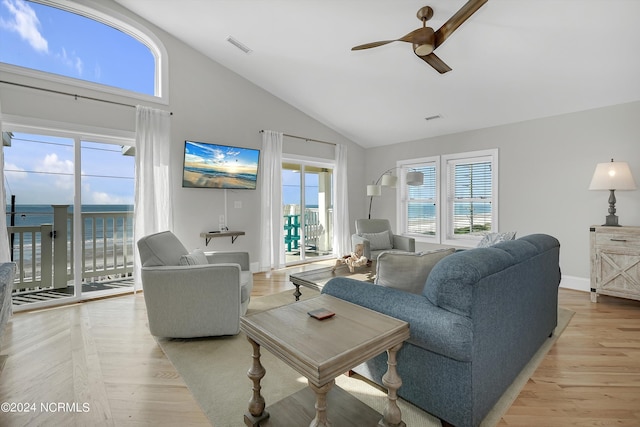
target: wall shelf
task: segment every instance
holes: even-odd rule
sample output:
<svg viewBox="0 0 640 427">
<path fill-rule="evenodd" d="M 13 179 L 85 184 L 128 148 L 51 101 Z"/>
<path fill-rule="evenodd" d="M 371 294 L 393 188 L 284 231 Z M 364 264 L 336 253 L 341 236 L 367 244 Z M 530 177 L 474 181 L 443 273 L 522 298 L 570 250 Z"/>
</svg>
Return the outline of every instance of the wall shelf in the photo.
<svg viewBox="0 0 640 427">
<path fill-rule="evenodd" d="M 223 231 L 219 232 L 206 232 L 200 233 L 201 237 L 205 238 L 205 246 L 208 246 L 209 242 L 214 238 L 227 237 L 231 237 L 232 244 L 234 243 L 238 236 L 246 235 L 244 231 Z"/>
</svg>

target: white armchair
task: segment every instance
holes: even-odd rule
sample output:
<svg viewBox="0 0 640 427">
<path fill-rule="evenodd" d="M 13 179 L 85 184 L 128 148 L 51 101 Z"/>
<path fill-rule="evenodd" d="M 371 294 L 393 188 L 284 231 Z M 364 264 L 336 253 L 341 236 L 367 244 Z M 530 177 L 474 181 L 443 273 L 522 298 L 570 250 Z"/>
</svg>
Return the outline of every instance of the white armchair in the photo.
<svg viewBox="0 0 640 427">
<path fill-rule="evenodd" d="M 151 334 L 155 336 L 178 338 L 184 338 L 225 335 L 234 335 L 239 333 L 240 316 L 246 314 L 253 285 L 253 279 L 249 267 L 249 255 L 245 252 L 219 252 L 205 253 L 198 249 L 189 253 L 173 233 L 166 231 L 143 237 L 137 242 L 141 263 L 142 284 Z"/>
<path fill-rule="evenodd" d="M 410 237 L 399 235 L 394 235 L 391 229 L 389 220 L 385 219 L 357 219 L 355 225 L 355 234 L 352 235 L 352 249 L 357 244 L 363 244 L 364 252 L 364 256 L 369 260 L 376 260 L 378 255 L 384 251 L 389 250 L 394 250 L 410 252 L 415 252 L 415 239 Z"/>
</svg>

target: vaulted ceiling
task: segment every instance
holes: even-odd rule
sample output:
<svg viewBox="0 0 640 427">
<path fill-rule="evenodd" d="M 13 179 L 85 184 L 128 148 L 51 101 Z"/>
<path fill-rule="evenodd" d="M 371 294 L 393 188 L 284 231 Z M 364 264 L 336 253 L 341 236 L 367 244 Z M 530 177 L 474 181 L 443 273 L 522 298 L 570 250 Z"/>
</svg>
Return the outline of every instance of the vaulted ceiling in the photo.
<svg viewBox="0 0 640 427">
<path fill-rule="evenodd" d="M 640 0 L 490 0 L 437 49 L 437 55 L 453 69 L 441 75 L 413 54 L 411 44 L 400 42 L 362 51 L 350 51 L 351 47 L 369 42 L 398 38 L 423 25 L 416 17 L 417 10 L 426 5 L 434 8 L 434 15 L 427 25 L 437 29 L 464 4 L 467 0 L 191 0 L 169 1 L 145 0 L 115 0 L 120 4 L 166 31 L 209 57 L 364 147 L 371 147 L 522 121 L 640 100 Z M 229 35 L 252 50 L 248 55 L 227 41 Z M 441 116 L 431 121 L 426 117 Z"/>
</svg>

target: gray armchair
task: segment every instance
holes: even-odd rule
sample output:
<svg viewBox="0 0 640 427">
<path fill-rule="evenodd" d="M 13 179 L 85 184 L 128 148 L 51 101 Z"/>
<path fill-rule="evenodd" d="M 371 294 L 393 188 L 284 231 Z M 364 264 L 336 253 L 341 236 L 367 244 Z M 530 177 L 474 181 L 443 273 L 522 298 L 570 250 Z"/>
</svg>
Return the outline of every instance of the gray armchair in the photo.
<svg viewBox="0 0 640 427">
<path fill-rule="evenodd" d="M 354 249 L 356 244 L 362 243 L 364 248 L 364 256 L 370 260 L 375 260 L 380 253 L 387 250 L 394 250 L 410 252 L 415 252 L 415 240 L 414 238 L 393 234 L 388 219 L 357 219 L 355 225 L 355 234 L 352 235 L 352 246 Z"/>
<path fill-rule="evenodd" d="M 240 316 L 246 314 L 253 285 L 252 274 L 249 269 L 249 255 L 245 252 L 219 252 L 205 253 L 198 249 L 189 253 L 173 233 L 166 231 L 143 237 L 137 242 L 141 263 L 141 275 L 150 331 L 153 336 L 183 338 L 239 334 Z"/>
</svg>

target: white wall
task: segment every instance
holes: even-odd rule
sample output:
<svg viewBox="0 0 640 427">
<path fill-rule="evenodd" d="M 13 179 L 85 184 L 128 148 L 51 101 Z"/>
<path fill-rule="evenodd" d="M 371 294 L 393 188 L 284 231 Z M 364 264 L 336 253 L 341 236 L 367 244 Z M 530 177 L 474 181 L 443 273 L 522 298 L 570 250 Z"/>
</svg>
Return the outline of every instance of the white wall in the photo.
<svg viewBox="0 0 640 427">
<path fill-rule="evenodd" d="M 181 183 L 184 139 L 260 148 L 261 140 L 260 130 L 267 129 L 347 145 L 349 149 L 350 193 L 358 192 L 364 185 L 364 149 L 277 98 L 230 71 L 111 1 L 106 4 L 118 12 L 135 19 L 153 31 L 165 45 L 169 59 L 169 105 L 144 104 L 174 112 L 171 121 L 171 147 L 173 180 L 175 232 L 188 249 L 204 246 L 204 239 L 199 237 L 200 232 L 217 229 L 219 215 L 224 213 L 224 190 L 204 189 L 183 189 Z M 94 126 L 130 132 L 135 130 L 135 112 L 133 108 L 97 102 L 8 85 L 0 83 L 0 96 L 3 114 L 18 117 L 34 118 L 38 121 L 51 121 Z M 207 249 L 249 251 L 252 261 L 258 261 L 260 177 L 257 190 L 227 191 L 229 229 L 245 230 L 246 236 L 239 237 L 232 246 L 230 239 L 214 239 Z M 1 79 L 137 105 L 139 100 L 87 90 L 2 72 Z M 286 152 L 333 159 L 333 150 L 331 146 L 287 138 L 283 147 Z M 350 206 L 352 218 L 362 217 L 362 205 L 355 199 Z M 234 208 L 236 200 L 241 203 L 242 208 Z"/>
<path fill-rule="evenodd" d="M 608 207 L 608 191 L 589 191 L 588 187 L 596 164 L 614 159 L 628 162 L 638 185 L 640 184 L 640 101 L 610 107 L 410 142 L 366 150 L 367 181 L 375 180 L 384 169 L 395 166 L 396 160 L 493 148 L 499 148 L 499 227 L 501 231 L 516 230 L 519 236 L 535 233 L 545 233 L 557 237 L 561 244 L 561 266 L 564 280 L 581 279 L 584 287 L 589 277 L 589 225 L 604 223 Z M 616 206 L 621 225 L 640 225 L 640 191 L 618 191 Z M 394 224 L 396 219 L 395 200 L 396 190 L 384 189 L 382 197 L 374 200 L 372 217 L 388 217 Z"/>
<path fill-rule="evenodd" d="M 608 161 L 611 157 L 629 162 L 636 179 L 640 185 L 640 103 L 634 103 L 365 150 L 332 130 L 190 48 L 178 40 L 142 20 L 112 1 L 102 4 L 139 21 L 154 31 L 164 44 L 169 56 L 169 105 L 147 105 L 172 111 L 173 186 L 175 205 L 175 232 L 189 249 L 205 245 L 198 233 L 217 228 L 218 217 L 224 210 L 224 192 L 220 190 L 182 189 L 180 180 L 183 140 L 189 139 L 259 148 L 261 141 L 259 130 L 268 129 L 347 145 L 349 149 L 349 184 L 351 222 L 366 215 L 368 207 L 364 186 L 378 177 L 382 171 L 395 165 L 396 160 L 498 147 L 500 152 L 500 230 L 517 230 L 519 235 L 541 232 L 556 236 L 562 244 L 561 261 L 564 277 L 588 278 L 588 229 L 590 225 L 602 223 L 607 212 L 607 193 L 587 190 L 596 163 Z M 0 84 L 0 96 L 3 114 L 134 132 L 135 111 L 129 108 Z M 247 234 L 231 245 L 230 239 L 216 239 L 213 248 L 219 250 L 247 250 L 254 261 L 258 259 L 259 211 L 259 191 L 227 191 L 229 228 L 245 230 Z M 3 73 L 1 79 L 133 104 L 138 104 L 139 100 L 73 88 L 65 85 Z M 640 192 L 618 192 L 618 213 L 622 225 L 640 225 Z M 296 154 L 333 157 L 329 146 L 285 138 L 285 151 Z M 395 219 L 395 191 L 384 188 L 382 197 L 374 200 L 373 216 Z M 235 200 L 241 202 L 242 209 L 233 208 Z"/>
</svg>

